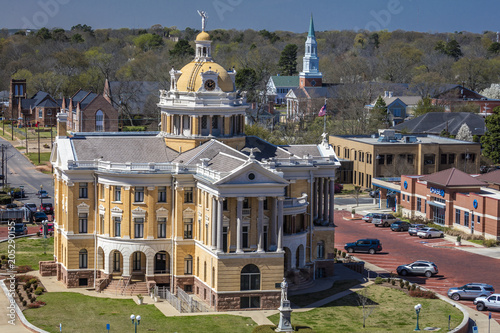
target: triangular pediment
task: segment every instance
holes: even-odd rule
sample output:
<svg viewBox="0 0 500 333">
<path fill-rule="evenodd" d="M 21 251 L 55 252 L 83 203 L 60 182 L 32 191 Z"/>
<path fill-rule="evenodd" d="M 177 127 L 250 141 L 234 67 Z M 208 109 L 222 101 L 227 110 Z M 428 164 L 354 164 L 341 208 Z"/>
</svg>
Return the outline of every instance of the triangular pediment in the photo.
<svg viewBox="0 0 500 333">
<path fill-rule="evenodd" d="M 244 186 L 250 186 L 262 184 L 288 185 L 288 182 L 279 175 L 270 171 L 263 167 L 256 161 L 248 161 L 248 162 L 233 171 L 233 172 L 216 183 L 217 185 L 221 185 L 238 184 Z"/>
<path fill-rule="evenodd" d="M 183 217 L 186 218 L 194 218 L 194 213 L 196 213 L 192 209 L 188 207 L 189 208 L 186 208 L 183 212 Z"/>
<path fill-rule="evenodd" d="M 290 89 L 286 95 L 286 98 L 297 98 L 296 94 L 294 93 L 293 89 Z"/>
<path fill-rule="evenodd" d="M 123 210 L 116 206 L 112 208 L 111 211 L 113 213 L 123 213 Z"/>
</svg>

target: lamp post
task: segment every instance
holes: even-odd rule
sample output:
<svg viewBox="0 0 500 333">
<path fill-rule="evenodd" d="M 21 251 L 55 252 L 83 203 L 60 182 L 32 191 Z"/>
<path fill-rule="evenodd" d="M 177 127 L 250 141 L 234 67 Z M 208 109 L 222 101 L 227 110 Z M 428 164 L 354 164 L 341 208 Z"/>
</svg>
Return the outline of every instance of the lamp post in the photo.
<svg viewBox="0 0 500 333">
<path fill-rule="evenodd" d="M 135 316 L 133 313 L 130 317 L 131 320 L 135 327 L 135 333 L 137 333 L 137 327 L 140 323 L 141 317 L 140 315 Z"/>
<path fill-rule="evenodd" d="M 419 324 L 419 314 L 422 307 L 421 303 L 414 306 L 416 312 L 417 318 L 416 327 L 414 331 L 420 331 Z"/>
<path fill-rule="evenodd" d="M 40 189 L 39 196 L 40 194 L 41 207 L 39 208 L 42 208 L 43 200 L 42 192 L 43 188 L 43 184 L 40 185 Z"/>
</svg>

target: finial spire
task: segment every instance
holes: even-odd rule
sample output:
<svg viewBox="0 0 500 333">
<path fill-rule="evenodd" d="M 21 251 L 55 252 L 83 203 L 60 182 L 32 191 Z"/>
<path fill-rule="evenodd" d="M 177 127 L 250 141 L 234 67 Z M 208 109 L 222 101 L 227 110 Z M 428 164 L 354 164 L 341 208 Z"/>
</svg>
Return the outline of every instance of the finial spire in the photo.
<svg viewBox="0 0 500 333">
<path fill-rule="evenodd" d="M 207 13 L 205 13 L 207 12 L 202 10 L 202 11 L 199 10 L 197 11 L 200 16 L 201 16 L 202 20 L 202 31 L 205 31 L 206 24 L 206 20 L 208 17 Z"/>
<path fill-rule="evenodd" d="M 315 37 L 315 31 L 314 29 L 313 16 L 311 12 L 310 24 L 309 29 L 308 36 L 313 37 Z"/>
</svg>

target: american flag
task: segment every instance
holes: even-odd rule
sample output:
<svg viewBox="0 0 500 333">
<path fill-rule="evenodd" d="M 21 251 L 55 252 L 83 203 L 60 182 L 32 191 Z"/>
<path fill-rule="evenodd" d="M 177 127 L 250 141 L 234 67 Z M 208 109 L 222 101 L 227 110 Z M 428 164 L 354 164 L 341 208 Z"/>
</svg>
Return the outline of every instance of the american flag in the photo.
<svg viewBox="0 0 500 333">
<path fill-rule="evenodd" d="M 326 102 L 320 110 L 318 114 L 318 117 L 322 117 L 326 115 Z"/>
</svg>

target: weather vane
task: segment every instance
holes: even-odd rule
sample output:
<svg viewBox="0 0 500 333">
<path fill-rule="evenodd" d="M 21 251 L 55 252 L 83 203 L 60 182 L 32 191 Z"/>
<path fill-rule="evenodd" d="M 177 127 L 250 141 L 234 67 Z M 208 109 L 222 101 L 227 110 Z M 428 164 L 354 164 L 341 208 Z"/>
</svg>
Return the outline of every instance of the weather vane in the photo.
<svg viewBox="0 0 500 333">
<path fill-rule="evenodd" d="M 200 16 L 201 16 L 202 20 L 202 31 L 205 31 L 206 24 L 206 20 L 208 17 L 206 12 L 202 10 L 202 11 L 199 10 L 197 11 Z"/>
</svg>

